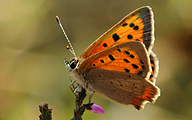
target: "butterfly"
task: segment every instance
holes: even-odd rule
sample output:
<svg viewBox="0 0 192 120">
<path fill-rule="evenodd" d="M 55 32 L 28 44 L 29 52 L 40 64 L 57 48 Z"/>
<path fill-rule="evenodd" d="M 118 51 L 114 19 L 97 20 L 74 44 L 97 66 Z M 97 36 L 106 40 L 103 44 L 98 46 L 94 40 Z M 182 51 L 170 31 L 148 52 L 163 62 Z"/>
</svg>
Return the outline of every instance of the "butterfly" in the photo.
<svg viewBox="0 0 192 120">
<path fill-rule="evenodd" d="M 95 41 L 84 51 L 80 57 L 76 57 L 75 52 L 69 40 L 68 41 L 71 47 L 71 52 L 74 54 L 75 58 L 69 62 L 65 59 L 64 61 L 67 69 L 70 71 L 71 75 L 78 84 L 85 89 L 92 92 L 97 92 L 114 101 L 121 104 L 126 105 L 134 105 L 136 109 L 140 110 L 145 107 L 143 106 L 148 102 L 154 103 L 158 96 L 160 96 L 160 90 L 155 84 L 156 78 L 158 74 L 158 61 L 156 56 L 152 49 L 154 42 L 154 27 L 153 12 L 149 6 L 144 6 L 134 11 L 125 17 Z M 57 19 L 59 24 L 58 17 Z"/>
</svg>

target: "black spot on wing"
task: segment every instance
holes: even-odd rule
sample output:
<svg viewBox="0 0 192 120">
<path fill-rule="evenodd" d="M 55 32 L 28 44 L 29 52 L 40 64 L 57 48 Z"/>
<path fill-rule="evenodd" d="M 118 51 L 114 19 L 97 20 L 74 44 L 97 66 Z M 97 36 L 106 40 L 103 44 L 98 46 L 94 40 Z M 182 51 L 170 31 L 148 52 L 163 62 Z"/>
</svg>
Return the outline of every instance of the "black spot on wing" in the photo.
<svg viewBox="0 0 192 120">
<path fill-rule="evenodd" d="M 127 59 L 123 59 L 126 63 L 130 63 L 131 62 Z"/>
<path fill-rule="evenodd" d="M 132 58 L 136 57 L 135 56 L 131 54 L 130 57 Z"/>
<path fill-rule="evenodd" d="M 111 60 L 115 60 L 114 56 L 110 54 L 109 56 L 108 54 L 109 59 Z"/>
<path fill-rule="evenodd" d="M 109 46 L 105 43 L 102 45 L 105 47 Z"/>
<path fill-rule="evenodd" d="M 134 27 L 134 23 L 130 23 L 129 25 L 130 27 Z"/>
<path fill-rule="evenodd" d="M 124 27 L 128 25 L 129 24 L 125 23 L 122 25 Z"/>
<path fill-rule="evenodd" d="M 138 30 L 140 28 L 138 26 L 134 26 L 133 28 L 134 30 Z"/>
<path fill-rule="evenodd" d="M 125 72 L 128 72 L 129 74 L 130 70 L 125 68 Z"/>
<path fill-rule="evenodd" d="M 102 59 L 99 60 L 101 61 L 99 62 L 104 63 L 104 60 Z"/>
<path fill-rule="evenodd" d="M 121 52 L 121 49 L 117 49 L 118 52 Z"/>
<path fill-rule="evenodd" d="M 133 36 L 129 34 L 127 37 L 128 39 L 132 39 L 133 37 Z"/>
<path fill-rule="evenodd" d="M 129 55 L 131 53 L 127 51 L 123 51 L 125 52 L 125 54 Z"/>
<path fill-rule="evenodd" d="M 138 68 L 140 67 L 135 64 L 132 64 L 133 68 L 137 69 Z"/>
<path fill-rule="evenodd" d="M 119 40 L 120 38 L 116 33 L 112 35 L 112 37 L 115 42 Z"/>
</svg>

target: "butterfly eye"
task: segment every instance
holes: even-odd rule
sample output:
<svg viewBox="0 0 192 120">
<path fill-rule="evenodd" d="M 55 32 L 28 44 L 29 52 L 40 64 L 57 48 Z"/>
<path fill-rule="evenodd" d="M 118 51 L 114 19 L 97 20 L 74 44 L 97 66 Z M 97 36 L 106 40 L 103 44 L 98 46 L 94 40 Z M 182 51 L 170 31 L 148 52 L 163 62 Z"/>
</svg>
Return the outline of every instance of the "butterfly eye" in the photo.
<svg viewBox="0 0 192 120">
<path fill-rule="evenodd" d="M 70 65 L 71 69 L 75 69 L 77 67 L 78 61 L 78 60 L 73 59 L 70 61 Z"/>
<path fill-rule="evenodd" d="M 79 64 L 79 60 L 73 59 L 69 62 L 65 59 L 64 58 L 64 62 L 67 69 L 71 72 L 75 70 L 77 69 L 75 68 L 77 68 Z"/>
</svg>

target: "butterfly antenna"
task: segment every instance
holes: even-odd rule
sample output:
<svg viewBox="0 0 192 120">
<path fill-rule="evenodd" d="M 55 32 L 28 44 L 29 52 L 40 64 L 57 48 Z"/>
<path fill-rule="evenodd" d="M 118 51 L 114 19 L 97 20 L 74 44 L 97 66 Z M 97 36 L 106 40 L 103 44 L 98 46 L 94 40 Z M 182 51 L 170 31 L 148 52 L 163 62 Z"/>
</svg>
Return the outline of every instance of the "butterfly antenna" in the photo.
<svg viewBox="0 0 192 120">
<path fill-rule="evenodd" d="M 69 46 L 65 47 L 68 49 L 69 49 L 69 50 L 75 57 L 76 58 L 77 58 L 75 52 L 69 39 L 60 21 L 58 16 L 56 16 L 56 20 L 59 25 L 61 28 L 65 37 L 67 40 L 71 48 L 70 50 Z"/>
</svg>

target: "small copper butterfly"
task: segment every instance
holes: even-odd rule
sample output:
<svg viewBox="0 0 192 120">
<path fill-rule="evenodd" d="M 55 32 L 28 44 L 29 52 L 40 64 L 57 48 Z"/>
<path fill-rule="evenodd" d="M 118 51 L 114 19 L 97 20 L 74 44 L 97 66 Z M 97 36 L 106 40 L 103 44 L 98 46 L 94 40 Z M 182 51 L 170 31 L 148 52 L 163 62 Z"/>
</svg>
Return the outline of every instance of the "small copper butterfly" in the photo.
<svg viewBox="0 0 192 120">
<path fill-rule="evenodd" d="M 69 62 L 65 59 L 64 61 L 67 69 L 70 71 L 71 75 L 74 79 L 79 85 L 79 87 L 82 87 L 89 91 L 93 92 L 97 92 L 118 103 L 125 105 L 133 105 L 139 110 L 143 108 L 146 102 L 154 103 L 158 96 L 160 96 L 160 89 L 154 85 L 155 83 L 158 72 L 158 61 L 156 55 L 152 51 L 154 40 L 154 29 L 153 12 L 149 6 L 145 6 L 138 9 L 128 15 L 119 22 L 95 41 L 85 50 L 79 58 L 76 56 L 72 46 L 65 33 L 64 29 L 62 28 L 71 48 L 71 51 L 74 55 L 76 57 Z M 57 21 L 60 25 L 62 27 L 59 21 L 59 19 L 57 16 Z"/>
</svg>

